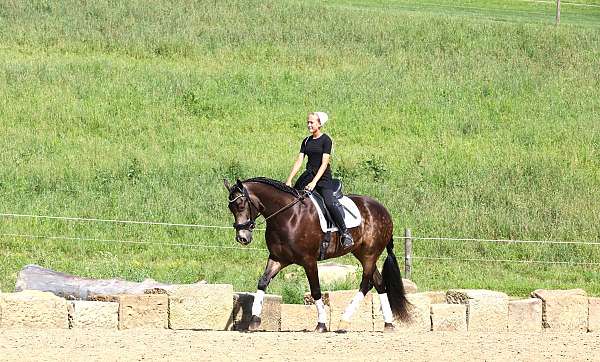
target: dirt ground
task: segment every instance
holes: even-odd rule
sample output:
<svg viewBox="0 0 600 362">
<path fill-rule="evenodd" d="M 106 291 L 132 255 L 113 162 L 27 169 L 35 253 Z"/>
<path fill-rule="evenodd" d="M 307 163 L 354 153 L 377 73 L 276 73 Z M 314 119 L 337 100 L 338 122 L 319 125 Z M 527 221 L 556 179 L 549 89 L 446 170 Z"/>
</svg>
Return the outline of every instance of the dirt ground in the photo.
<svg viewBox="0 0 600 362">
<path fill-rule="evenodd" d="M 55 330 L 43 331 L 1 330 L 0 335 L 0 360 L 20 361 L 69 360 L 102 361 L 125 360 L 272 360 L 343 361 L 362 360 L 378 361 L 399 360 L 422 361 L 456 360 L 517 361 L 565 360 L 570 361 L 600 361 L 600 333 L 577 333 L 569 334 L 547 333 L 523 334 L 501 333 L 478 333 L 436 332 L 413 334 L 399 332 L 387 334 L 381 333 L 358 332 L 343 334 L 330 333 L 316 334 L 309 332 L 265 332 L 253 333 L 198 331 L 144 330 L 110 331 Z"/>
</svg>

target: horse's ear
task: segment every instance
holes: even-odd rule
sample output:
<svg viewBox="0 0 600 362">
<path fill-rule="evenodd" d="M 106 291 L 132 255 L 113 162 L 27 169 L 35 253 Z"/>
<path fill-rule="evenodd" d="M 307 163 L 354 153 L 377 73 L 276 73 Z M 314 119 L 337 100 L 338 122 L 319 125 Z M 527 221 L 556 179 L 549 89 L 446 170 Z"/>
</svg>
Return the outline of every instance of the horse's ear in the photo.
<svg viewBox="0 0 600 362">
<path fill-rule="evenodd" d="M 229 191 L 231 191 L 231 186 L 228 180 L 227 179 L 223 179 L 223 183 L 225 188 Z"/>
<path fill-rule="evenodd" d="M 241 190 L 243 187 L 243 186 L 242 182 L 238 179 L 235 181 L 237 181 L 237 185 Z"/>
</svg>

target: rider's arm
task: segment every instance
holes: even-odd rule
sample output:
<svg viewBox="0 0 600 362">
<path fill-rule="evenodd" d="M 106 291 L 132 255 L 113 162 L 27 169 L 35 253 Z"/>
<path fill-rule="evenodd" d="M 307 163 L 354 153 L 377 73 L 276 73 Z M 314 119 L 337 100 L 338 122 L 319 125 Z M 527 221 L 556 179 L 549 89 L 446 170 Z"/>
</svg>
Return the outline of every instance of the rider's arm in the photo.
<svg viewBox="0 0 600 362">
<path fill-rule="evenodd" d="M 316 184 L 322 176 L 327 168 L 330 158 L 330 154 L 326 153 L 323 153 L 321 165 L 312 181 L 312 183 L 316 185 Z"/>
<path fill-rule="evenodd" d="M 286 182 L 287 185 L 291 185 L 292 180 L 293 178 L 297 173 L 300 169 L 302 165 L 304 157 L 305 157 L 304 153 L 300 152 L 294 164 Z"/>
</svg>

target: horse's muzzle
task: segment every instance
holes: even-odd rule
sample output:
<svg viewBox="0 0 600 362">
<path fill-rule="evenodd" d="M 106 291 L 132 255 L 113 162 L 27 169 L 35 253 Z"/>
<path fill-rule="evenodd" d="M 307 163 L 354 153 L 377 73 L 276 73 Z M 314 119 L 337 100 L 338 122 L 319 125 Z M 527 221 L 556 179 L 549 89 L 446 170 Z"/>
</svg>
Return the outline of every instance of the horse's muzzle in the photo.
<svg viewBox="0 0 600 362">
<path fill-rule="evenodd" d="M 241 235 L 241 232 L 236 235 L 236 241 L 241 244 L 245 246 L 251 243 L 252 239 L 252 234 L 250 233 L 246 233 L 249 235 Z"/>
</svg>

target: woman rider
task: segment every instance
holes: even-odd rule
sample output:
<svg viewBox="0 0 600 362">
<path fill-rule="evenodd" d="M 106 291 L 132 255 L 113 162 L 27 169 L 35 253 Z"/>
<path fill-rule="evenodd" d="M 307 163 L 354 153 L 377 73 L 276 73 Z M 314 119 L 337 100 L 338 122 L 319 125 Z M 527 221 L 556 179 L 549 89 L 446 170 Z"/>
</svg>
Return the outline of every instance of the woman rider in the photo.
<svg viewBox="0 0 600 362">
<path fill-rule="evenodd" d="M 323 112 L 312 112 L 308 114 L 307 123 L 308 131 L 312 134 L 302 141 L 300 152 L 287 179 L 286 184 L 291 187 L 292 180 L 302 166 L 305 154 L 308 158 L 306 169 L 301 175 L 295 183 L 294 188 L 312 190 L 316 189 L 323 198 L 326 206 L 333 218 L 339 230 L 343 248 L 350 248 L 354 243 L 351 234 L 348 232 L 341 212 L 334 203 L 334 198 L 331 183 L 332 178 L 331 169 L 329 164 L 332 147 L 332 140 L 328 135 L 322 132 L 321 127 L 328 121 L 328 115 Z"/>
</svg>

